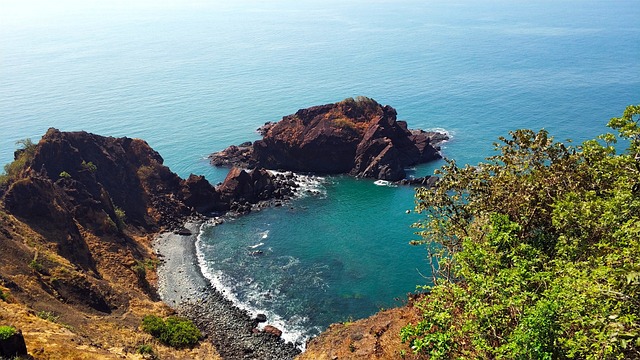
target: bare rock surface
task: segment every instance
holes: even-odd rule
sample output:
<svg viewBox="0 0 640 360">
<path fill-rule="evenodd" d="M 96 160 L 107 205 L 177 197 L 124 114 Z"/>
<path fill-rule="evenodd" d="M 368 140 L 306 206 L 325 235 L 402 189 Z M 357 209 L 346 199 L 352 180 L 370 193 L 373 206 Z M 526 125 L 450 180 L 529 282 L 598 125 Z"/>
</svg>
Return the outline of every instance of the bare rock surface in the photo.
<svg viewBox="0 0 640 360">
<path fill-rule="evenodd" d="M 365 177 L 393 181 L 402 180 L 406 175 L 404 168 L 441 158 L 438 144 L 448 139 L 447 134 L 408 129 L 406 121 L 397 121 L 397 111 L 389 106 L 382 106 L 374 100 L 364 97 L 350 98 L 337 103 L 317 106 L 299 110 L 294 114 L 286 116 L 276 123 L 267 123 L 258 130 L 264 137 L 250 145 L 245 143 L 239 146 L 233 145 L 222 151 L 210 155 L 211 164 L 218 166 L 238 166 L 249 168 L 283 169 L 292 171 L 331 174 L 345 173 L 358 177 Z"/>
</svg>

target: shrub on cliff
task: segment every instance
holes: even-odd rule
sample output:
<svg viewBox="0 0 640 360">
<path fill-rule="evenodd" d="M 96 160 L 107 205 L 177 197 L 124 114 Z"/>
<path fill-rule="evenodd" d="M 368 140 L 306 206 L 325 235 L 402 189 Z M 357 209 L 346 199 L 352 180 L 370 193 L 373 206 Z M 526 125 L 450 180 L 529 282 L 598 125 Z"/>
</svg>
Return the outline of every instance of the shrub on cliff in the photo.
<svg viewBox="0 0 640 360">
<path fill-rule="evenodd" d="M 11 336 L 15 335 L 17 331 L 14 327 L 10 326 L 0 326 L 0 340 L 6 340 L 10 338 Z"/>
<path fill-rule="evenodd" d="M 165 344 L 177 348 L 181 348 L 194 346 L 201 339 L 201 334 L 197 327 L 190 320 L 173 316 L 163 319 L 154 315 L 146 315 L 142 321 L 142 329 L 156 338 Z"/>
<path fill-rule="evenodd" d="M 409 341 L 416 353 L 428 354 L 431 359 L 468 358 L 554 359 L 559 358 L 640 358 L 640 128 L 638 124 L 640 106 L 629 106 L 622 117 L 612 119 L 609 124 L 619 135 L 606 134 L 575 147 L 556 142 L 544 131 L 517 130 L 495 147 L 500 153 L 477 166 L 460 168 L 452 161 L 440 170 L 441 180 L 435 190 L 418 189 L 416 210 L 425 214 L 425 220 L 418 225 L 422 239 L 412 243 L 426 245 L 432 264 L 433 284 L 426 287 L 431 293 L 416 305 L 423 313 L 423 321 L 405 327 L 401 334 L 403 341 Z M 629 147 L 620 154 L 614 145 L 619 138 Z"/>
<path fill-rule="evenodd" d="M 15 181 L 28 162 L 30 162 L 34 155 L 36 147 L 32 140 L 27 138 L 16 142 L 16 145 L 21 146 L 15 153 L 15 159 L 13 162 L 9 163 L 4 166 L 4 174 L 0 174 L 0 186 L 4 186 L 11 182 Z"/>
</svg>

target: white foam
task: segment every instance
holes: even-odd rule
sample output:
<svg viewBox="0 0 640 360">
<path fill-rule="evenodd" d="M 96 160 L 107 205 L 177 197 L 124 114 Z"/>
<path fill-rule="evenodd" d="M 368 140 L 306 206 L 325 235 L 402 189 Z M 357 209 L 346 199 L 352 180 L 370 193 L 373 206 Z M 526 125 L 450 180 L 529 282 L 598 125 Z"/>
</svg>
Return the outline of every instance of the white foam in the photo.
<svg viewBox="0 0 640 360">
<path fill-rule="evenodd" d="M 455 135 L 456 134 L 452 131 L 447 130 L 443 128 L 439 128 L 435 127 L 437 128 L 430 128 L 425 130 L 425 131 L 430 132 L 436 132 L 444 134 L 450 139 L 446 140 L 443 140 L 440 144 L 445 143 L 453 139 Z"/>
<path fill-rule="evenodd" d="M 249 248 L 254 249 L 259 247 L 265 244 L 262 242 L 259 243 L 254 245 L 249 246 Z"/>
<path fill-rule="evenodd" d="M 281 172 L 273 170 L 269 170 L 270 173 L 274 175 L 293 175 L 293 180 L 298 187 L 296 193 L 296 197 L 300 198 L 310 196 L 316 196 L 320 198 L 326 198 L 327 194 L 324 184 L 327 182 L 326 178 L 314 175 L 305 175 L 299 174 L 292 172 Z"/>
<path fill-rule="evenodd" d="M 204 232 L 204 224 L 196 238 L 196 254 L 199 266 L 204 277 L 208 279 L 213 287 L 218 290 L 221 294 L 239 308 L 248 312 L 250 316 L 255 317 L 259 314 L 265 314 L 269 322 L 261 324 L 261 329 L 268 324 L 274 326 L 282 331 L 282 339 L 286 342 L 290 342 L 297 345 L 300 350 L 304 351 L 306 346 L 306 342 L 309 338 L 308 331 L 302 324 L 308 320 L 305 317 L 295 316 L 286 321 L 278 314 L 263 309 L 259 309 L 246 303 L 240 301 L 235 294 L 233 285 L 228 285 L 232 282 L 222 271 L 210 269 L 206 262 L 202 249 L 203 245 L 202 240 L 202 236 Z M 292 266 L 300 262 L 293 257 L 286 266 Z M 255 286 L 256 291 L 253 292 L 253 297 L 265 295 Z M 210 221 L 205 224 L 212 226 L 216 225 L 216 221 Z M 273 295 L 278 295 L 279 291 L 275 290 Z M 322 329 L 314 328 L 317 333 Z M 247 286 L 244 284 L 239 284 L 235 286 Z"/>
<path fill-rule="evenodd" d="M 385 180 L 378 180 L 374 181 L 374 184 L 378 186 L 396 187 L 397 187 L 397 185 Z"/>
</svg>

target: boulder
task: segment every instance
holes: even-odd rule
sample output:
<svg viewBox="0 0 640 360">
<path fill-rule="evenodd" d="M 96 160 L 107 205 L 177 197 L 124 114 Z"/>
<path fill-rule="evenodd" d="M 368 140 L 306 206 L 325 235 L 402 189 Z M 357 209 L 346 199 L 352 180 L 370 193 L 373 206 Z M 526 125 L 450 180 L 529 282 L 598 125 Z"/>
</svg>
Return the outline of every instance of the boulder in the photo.
<svg viewBox="0 0 640 360">
<path fill-rule="evenodd" d="M 243 204 L 248 203 L 253 204 L 276 197 L 283 192 L 282 187 L 282 183 L 276 182 L 274 177 L 266 169 L 256 169 L 249 171 L 234 166 L 230 171 L 222 184 L 218 188 L 222 202 L 227 204 L 231 207 L 232 204 Z"/>
<path fill-rule="evenodd" d="M 182 200 L 186 206 L 193 208 L 200 213 L 208 213 L 208 212 L 224 210 L 220 200 L 220 195 L 212 185 L 206 180 L 204 176 L 199 176 L 192 174 L 186 179 L 181 182 L 181 194 Z"/>
<path fill-rule="evenodd" d="M 275 327 L 271 325 L 266 325 L 263 330 L 264 333 L 270 334 L 276 337 L 281 337 L 282 333 L 282 331 Z"/>
<path fill-rule="evenodd" d="M 24 338 L 21 331 L 17 330 L 14 334 L 5 339 L 0 339 L 0 358 L 14 359 L 13 358 L 26 356 L 28 355 L 26 346 Z"/>
</svg>

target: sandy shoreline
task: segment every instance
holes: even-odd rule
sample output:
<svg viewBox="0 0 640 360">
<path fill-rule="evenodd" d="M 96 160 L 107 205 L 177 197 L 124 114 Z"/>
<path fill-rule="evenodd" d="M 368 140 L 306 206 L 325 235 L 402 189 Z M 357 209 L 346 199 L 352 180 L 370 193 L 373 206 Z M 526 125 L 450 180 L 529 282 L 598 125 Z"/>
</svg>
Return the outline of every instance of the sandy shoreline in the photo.
<svg viewBox="0 0 640 360">
<path fill-rule="evenodd" d="M 160 234 L 154 241 L 154 251 L 158 254 L 161 261 L 158 267 L 158 293 L 163 301 L 177 311 L 177 313 L 194 321 L 208 338 L 216 347 L 223 358 L 234 359 L 292 359 L 300 352 L 292 343 L 286 343 L 281 339 L 271 334 L 255 331 L 258 321 L 251 318 L 247 312 L 238 308 L 215 289 L 203 275 L 199 266 L 195 244 L 203 222 L 188 222 L 183 226 L 190 231 L 192 235 L 182 235 L 171 232 Z"/>
<path fill-rule="evenodd" d="M 209 284 L 202 274 L 199 268 L 195 245 L 202 223 L 188 222 L 183 226 L 190 231 L 192 235 L 182 235 L 171 232 L 160 234 L 154 241 L 154 250 L 160 256 L 161 262 L 158 267 L 158 292 L 162 300 L 170 306 L 175 307 L 184 302 L 193 302 L 203 299 L 206 295 Z"/>
</svg>

